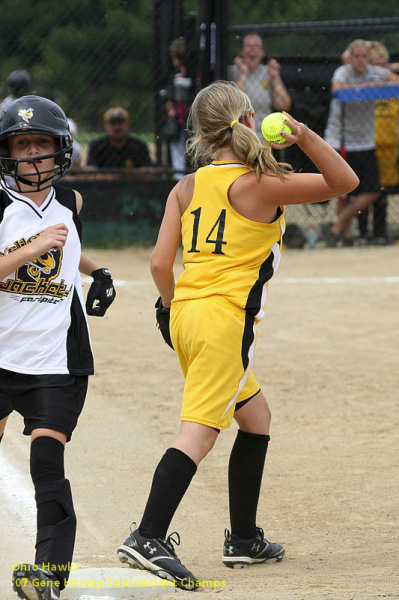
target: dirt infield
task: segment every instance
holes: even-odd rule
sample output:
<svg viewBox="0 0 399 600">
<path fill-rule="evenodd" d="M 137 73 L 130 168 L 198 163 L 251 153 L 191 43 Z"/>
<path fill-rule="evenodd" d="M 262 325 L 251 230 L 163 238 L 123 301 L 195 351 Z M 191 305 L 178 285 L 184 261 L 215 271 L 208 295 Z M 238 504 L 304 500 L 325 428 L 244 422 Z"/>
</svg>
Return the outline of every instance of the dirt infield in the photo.
<svg viewBox="0 0 399 600">
<path fill-rule="evenodd" d="M 228 527 L 227 462 L 237 427 L 221 434 L 212 454 L 203 462 L 171 526 L 180 533 L 182 541 L 178 553 L 182 560 L 205 584 L 194 598 L 200 600 L 216 595 L 225 600 L 369 600 L 379 598 L 399 598 L 398 495 L 398 460 L 399 248 L 385 247 L 284 252 L 278 273 L 271 284 L 266 318 L 257 331 L 259 335 L 253 368 L 269 401 L 273 416 L 270 446 L 263 483 L 258 521 L 268 537 L 286 546 L 286 558 L 281 563 L 236 570 L 225 569 L 221 561 L 224 528 Z M 154 305 L 157 295 L 148 270 L 150 249 L 127 249 L 122 252 L 96 251 L 89 253 L 118 279 L 116 302 L 104 319 L 90 319 L 96 362 L 96 376 L 92 378 L 87 404 L 66 455 L 67 472 L 72 484 L 79 523 L 75 559 L 79 567 L 119 566 L 115 550 L 128 534 L 130 522 L 140 519 L 156 463 L 178 430 L 183 380 L 175 354 L 163 343 L 154 325 Z M 20 435 L 21 423 L 18 415 L 11 416 L 0 452 L 11 471 L 2 475 L 2 482 L 25 473 L 11 492 L 0 489 L 0 515 L 4 531 L 0 548 L 0 599 L 9 600 L 12 596 L 9 585 L 12 561 L 31 560 L 34 538 L 33 504 L 28 501 L 33 488 L 28 480 L 28 440 Z M 163 598 L 183 598 L 188 592 L 179 591 Z"/>
</svg>

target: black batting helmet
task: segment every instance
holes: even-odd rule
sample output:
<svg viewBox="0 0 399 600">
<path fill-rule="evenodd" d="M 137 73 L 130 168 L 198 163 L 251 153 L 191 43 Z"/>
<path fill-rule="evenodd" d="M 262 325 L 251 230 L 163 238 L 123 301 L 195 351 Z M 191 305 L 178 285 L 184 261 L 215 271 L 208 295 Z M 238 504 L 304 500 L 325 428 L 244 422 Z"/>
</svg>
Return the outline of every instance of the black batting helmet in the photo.
<svg viewBox="0 0 399 600">
<path fill-rule="evenodd" d="M 39 96 L 30 95 L 18 98 L 8 105 L 0 116 L 0 175 L 5 182 L 4 175 L 11 175 L 20 191 L 19 181 L 37 188 L 31 191 L 39 191 L 48 188 L 59 179 L 71 165 L 72 149 L 72 139 L 67 118 L 64 112 L 57 104 L 50 100 Z M 39 156 L 34 159 L 14 159 L 10 157 L 8 141 L 11 137 L 25 134 L 32 134 L 52 136 L 56 141 L 56 151 L 45 158 L 54 157 L 56 166 L 50 171 L 40 174 L 34 160 L 41 160 L 44 156 Z M 32 163 L 39 178 L 37 182 L 33 183 L 21 177 L 18 173 L 18 165 L 21 161 Z M 42 177 L 47 174 L 47 178 Z"/>
</svg>

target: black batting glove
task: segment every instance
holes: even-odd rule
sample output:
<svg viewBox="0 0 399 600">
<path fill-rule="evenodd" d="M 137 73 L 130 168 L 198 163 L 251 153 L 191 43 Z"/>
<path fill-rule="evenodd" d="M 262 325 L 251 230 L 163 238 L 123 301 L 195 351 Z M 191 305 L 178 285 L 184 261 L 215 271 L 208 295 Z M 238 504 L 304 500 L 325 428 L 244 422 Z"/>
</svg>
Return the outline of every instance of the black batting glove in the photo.
<svg viewBox="0 0 399 600">
<path fill-rule="evenodd" d="M 101 317 L 105 315 L 106 311 L 115 299 L 116 293 L 109 270 L 105 268 L 101 268 L 93 271 L 91 274 L 93 281 L 88 292 L 86 302 L 86 311 L 88 315 Z"/>
<path fill-rule="evenodd" d="M 170 335 L 170 309 L 163 306 L 161 297 L 159 297 L 155 304 L 156 314 L 156 322 L 157 326 L 160 331 L 165 342 L 167 344 L 174 350 Z"/>
</svg>

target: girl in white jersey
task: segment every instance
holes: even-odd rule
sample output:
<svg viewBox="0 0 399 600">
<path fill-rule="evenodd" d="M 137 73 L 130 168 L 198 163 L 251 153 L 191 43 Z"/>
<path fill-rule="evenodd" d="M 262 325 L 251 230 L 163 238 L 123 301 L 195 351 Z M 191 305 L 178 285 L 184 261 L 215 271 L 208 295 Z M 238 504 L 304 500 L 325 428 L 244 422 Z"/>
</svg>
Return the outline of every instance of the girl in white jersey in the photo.
<svg viewBox="0 0 399 600">
<path fill-rule="evenodd" d="M 221 429 L 226 429 L 234 418 L 240 427 L 229 460 L 229 490 L 231 533 L 226 530 L 222 561 L 228 567 L 242 567 L 254 563 L 280 561 L 284 555 L 283 547 L 264 538 L 263 531 L 255 522 L 263 469 L 269 440 L 270 410 L 250 368 L 255 342 L 256 325 L 264 314 L 268 282 L 279 263 L 284 220 L 284 205 L 316 202 L 329 199 L 354 189 L 358 183 L 356 175 L 343 159 L 316 134 L 286 114 L 286 120 L 293 134 L 281 133 L 287 142 L 274 148 L 283 148 L 296 143 L 313 161 L 321 174 L 297 174 L 275 161 L 269 144 L 262 145 L 255 133 L 254 113 L 248 96 L 232 83 L 219 80 L 200 91 L 192 104 L 191 112 L 192 136 L 188 145 L 193 158 L 206 166 L 183 178 L 170 193 L 156 246 L 151 259 L 152 274 L 161 296 L 157 311 L 167 311 L 172 302 L 170 335 L 185 377 L 185 384 L 180 432 L 157 466 L 149 496 L 141 522 L 118 550 L 120 560 L 175 581 L 182 588 L 194 590 L 202 584 L 178 559 L 171 544 L 172 536 L 166 537 L 168 527 L 200 462 L 212 448 Z M 184 270 L 175 286 L 173 266 L 180 241 L 183 245 Z"/>
<path fill-rule="evenodd" d="M 69 482 L 64 473 L 64 445 L 70 439 L 84 404 L 89 375 L 93 374 L 93 362 L 79 272 L 93 276 L 93 282 L 87 297 L 86 312 L 102 317 L 116 295 L 109 272 L 81 253 L 79 213 L 83 200 L 78 192 L 54 185 L 71 164 L 72 140 L 65 114 L 58 105 L 47 99 L 36 96 L 25 96 L 16 100 L 7 107 L 0 118 L 0 372 L 0 442 L 8 416 L 14 409 L 24 417 L 24 434 L 31 436 L 30 471 L 35 490 L 37 517 L 36 557 L 33 564 L 17 563 L 17 557 L 12 557 L 12 562 L 17 565 L 13 572 L 13 589 L 20 598 L 30 600 L 56 600 L 67 583 L 72 560 L 76 527 L 76 521 Z"/>
</svg>

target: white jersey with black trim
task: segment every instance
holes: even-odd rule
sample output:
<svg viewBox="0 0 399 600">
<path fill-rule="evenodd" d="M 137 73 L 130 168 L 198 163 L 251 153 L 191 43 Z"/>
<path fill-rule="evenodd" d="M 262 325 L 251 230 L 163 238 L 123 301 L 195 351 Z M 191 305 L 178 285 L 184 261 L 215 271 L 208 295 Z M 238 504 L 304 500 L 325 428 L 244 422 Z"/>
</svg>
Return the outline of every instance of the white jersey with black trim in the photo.
<svg viewBox="0 0 399 600">
<path fill-rule="evenodd" d="M 79 270 L 81 251 L 80 233 L 77 227 L 78 222 L 75 195 L 72 190 L 56 187 L 50 188 L 47 197 L 39 208 L 32 199 L 9 189 L 2 182 L 0 190 L 0 257 L 12 252 L 34 240 L 47 227 L 63 222 L 68 227 L 68 236 L 64 247 L 58 250 L 52 249 L 42 256 L 34 258 L 0 281 L 0 368 L 26 374 L 92 374 L 93 362 L 84 305 L 84 301 Z"/>
</svg>

